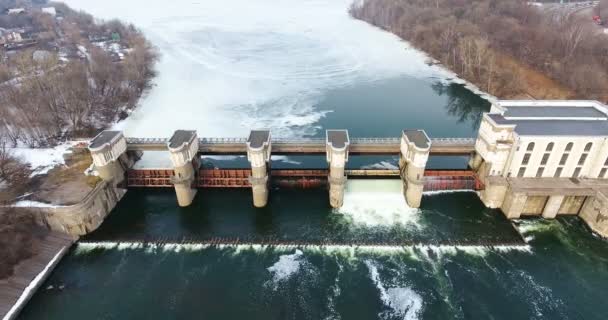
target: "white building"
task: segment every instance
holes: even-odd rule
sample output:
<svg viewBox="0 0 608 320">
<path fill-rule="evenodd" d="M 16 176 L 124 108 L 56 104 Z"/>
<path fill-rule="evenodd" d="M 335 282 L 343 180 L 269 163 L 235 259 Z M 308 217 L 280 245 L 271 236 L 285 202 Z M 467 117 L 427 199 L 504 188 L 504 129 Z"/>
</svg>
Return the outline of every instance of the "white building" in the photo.
<svg viewBox="0 0 608 320">
<path fill-rule="evenodd" d="M 608 178 L 608 110 L 606 106 L 596 101 L 510 101 L 502 100 L 493 104 L 490 113 L 483 115 L 476 144 L 477 162 L 483 161 L 482 169 L 485 176 L 515 177 L 596 178 Z"/>
</svg>

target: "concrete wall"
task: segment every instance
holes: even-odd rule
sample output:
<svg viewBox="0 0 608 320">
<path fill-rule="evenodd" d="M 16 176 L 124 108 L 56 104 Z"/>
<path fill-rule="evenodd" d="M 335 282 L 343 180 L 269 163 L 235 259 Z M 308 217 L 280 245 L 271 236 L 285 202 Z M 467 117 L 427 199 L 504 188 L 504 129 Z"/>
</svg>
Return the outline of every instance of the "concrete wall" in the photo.
<svg viewBox="0 0 608 320">
<path fill-rule="evenodd" d="M 585 201 L 586 197 L 584 196 L 565 196 L 558 211 L 558 215 L 575 215 L 579 213 Z"/>
<path fill-rule="evenodd" d="M 545 206 L 547 202 L 548 198 L 547 196 L 528 196 L 522 211 L 522 215 L 541 215 Z"/>
<path fill-rule="evenodd" d="M 607 195 L 603 192 L 599 191 L 595 197 L 588 197 L 585 201 L 583 206 L 580 212 L 580 216 L 592 230 L 604 237 L 608 237 L 608 200 Z"/>
<path fill-rule="evenodd" d="M 75 236 L 80 236 L 91 232 L 97 229 L 123 196 L 126 192 L 126 189 L 117 188 L 106 182 L 102 181 L 77 204 L 70 206 L 65 206 L 53 208 L 49 207 L 38 208 L 34 209 L 40 213 L 42 223 L 46 225 L 52 230 L 66 233 Z"/>
</svg>

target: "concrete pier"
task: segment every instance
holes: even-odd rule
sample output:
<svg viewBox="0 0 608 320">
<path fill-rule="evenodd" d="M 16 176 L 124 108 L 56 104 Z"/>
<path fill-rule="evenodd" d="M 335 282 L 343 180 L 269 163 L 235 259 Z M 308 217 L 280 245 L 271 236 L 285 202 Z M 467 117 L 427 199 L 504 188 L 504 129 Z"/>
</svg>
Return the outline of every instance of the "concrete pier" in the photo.
<svg viewBox="0 0 608 320">
<path fill-rule="evenodd" d="M 400 175 L 403 182 L 403 190 L 406 201 L 411 208 L 416 208 L 420 207 L 424 184 L 423 178 L 426 164 L 431 146 L 431 141 L 423 130 L 404 130 L 402 134 L 400 159 L 399 163 L 400 169 Z"/>
<path fill-rule="evenodd" d="M 176 193 L 178 205 L 182 207 L 189 206 L 192 202 L 198 190 L 192 187 L 195 181 L 198 168 L 197 154 L 198 150 L 198 140 L 196 131 L 182 130 L 176 130 L 167 145 L 174 168 L 174 176 L 171 177 L 171 182 L 174 186 Z"/>
<path fill-rule="evenodd" d="M 562 203 L 565 197 L 564 195 L 552 195 L 554 196 L 549 196 L 544 208 L 542 212 L 542 217 L 545 218 L 550 219 L 554 219 L 557 215 L 562 205 Z"/>
<path fill-rule="evenodd" d="M 345 184 L 347 179 L 345 175 L 345 166 L 348 159 L 350 140 L 347 130 L 326 130 L 326 155 L 329 166 L 329 174 L 328 178 L 329 186 L 329 198 L 331 207 L 338 208 L 343 205 L 344 192 Z"/>
<path fill-rule="evenodd" d="M 125 172 L 128 168 L 126 163 L 121 158 L 125 153 L 127 149 L 127 142 L 121 131 L 103 131 L 91 141 L 88 147 L 92 157 L 95 168 L 98 173 L 100 178 L 109 183 L 116 185 L 122 182 L 125 178 Z"/>
<path fill-rule="evenodd" d="M 271 152 L 271 135 L 269 130 L 252 130 L 247 141 L 247 158 L 251 165 L 251 176 L 248 178 L 252 188 L 253 202 L 254 206 L 260 208 L 266 206 L 268 199 L 268 189 L 269 179 L 268 170 Z"/>
</svg>

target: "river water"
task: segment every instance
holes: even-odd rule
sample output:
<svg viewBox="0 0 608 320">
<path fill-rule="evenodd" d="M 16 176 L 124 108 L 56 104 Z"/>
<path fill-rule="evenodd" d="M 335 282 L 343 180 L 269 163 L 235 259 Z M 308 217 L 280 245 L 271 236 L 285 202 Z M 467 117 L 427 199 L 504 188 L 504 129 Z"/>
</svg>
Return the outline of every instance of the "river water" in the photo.
<svg viewBox="0 0 608 320">
<path fill-rule="evenodd" d="M 399 180 L 349 180 L 343 209 L 329 210 L 326 190 L 273 189 L 268 207 L 254 210 L 249 190 L 200 190 L 192 207 L 177 208 L 173 190 L 131 190 L 99 229 L 73 248 L 25 308 L 20 319 L 472 319 L 606 319 L 608 286 L 608 243 L 593 236 L 576 216 L 551 221 L 535 220 L 508 222 L 499 211 L 485 208 L 473 192 L 426 193 L 421 210 L 406 207 Z M 320 137 L 327 128 L 349 128 L 351 136 L 397 136 L 403 128 L 424 128 L 431 137 L 474 137 L 481 113 L 489 109 L 489 102 L 467 89 L 441 67 L 428 65 L 426 56 L 390 34 L 348 17 L 349 0 L 118 1 L 68 0 L 70 5 L 107 19 L 117 17 L 137 24 L 162 53 L 156 84 L 132 116 L 116 126 L 131 136 L 169 136 L 174 129 L 196 129 L 201 136 L 245 136 L 251 128 L 270 127 L 276 137 Z M 246 245 L 212 247 L 200 245 L 142 244 L 144 239 L 206 239 L 214 237 L 344 244 L 306 247 Z M 275 157 L 273 167 L 323 166 L 322 157 Z M 395 167 L 396 157 L 351 157 L 350 167 Z M 463 167 L 467 159 L 431 157 L 430 167 Z M 228 166 L 246 165 L 244 158 L 206 158 L 205 165 Z M 400 242 L 407 245 L 373 246 Z M 366 246 L 348 246 L 365 240 Z M 524 237 L 527 244 L 513 246 Z"/>
</svg>

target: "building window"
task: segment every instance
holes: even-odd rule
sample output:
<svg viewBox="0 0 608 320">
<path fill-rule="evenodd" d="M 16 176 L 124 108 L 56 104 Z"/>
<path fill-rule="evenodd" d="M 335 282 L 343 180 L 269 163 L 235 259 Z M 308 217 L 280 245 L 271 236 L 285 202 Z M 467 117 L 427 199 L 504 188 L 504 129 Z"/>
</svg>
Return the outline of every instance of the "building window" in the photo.
<svg viewBox="0 0 608 320">
<path fill-rule="evenodd" d="M 538 178 L 542 177 L 544 171 L 544 167 L 539 167 L 537 171 L 536 176 Z"/>
<path fill-rule="evenodd" d="M 567 144 L 565 151 L 568 152 L 572 150 L 573 144 L 572 142 L 571 142 Z"/>
<path fill-rule="evenodd" d="M 529 162 L 531 155 L 530 153 L 526 153 L 523 158 L 522 163 L 522 165 L 527 165 Z"/>
<path fill-rule="evenodd" d="M 521 167 L 518 172 L 518 176 L 517 174 L 518 177 L 523 177 L 525 173 L 526 168 L 525 167 Z"/>
<path fill-rule="evenodd" d="M 548 144 L 546 148 L 546 151 L 552 151 L 554 146 L 554 143 L 552 142 Z"/>
<path fill-rule="evenodd" d="M 545 153 L 543 156 L 542 160 L 541 161 L 541 165 L 546 165 L 548 161 L 548 159 L 550 155 L 549 153 Z"/>
<path fill-rule="evenodd" d="M 580 166 L 584 165 L 585 162 L 588 154 L 587 153 L 583 153 L 579 159 L 578 164 Z"/>
<path fill-rule="evenodd" d="M 527 147 L 527 151 L 533 151 L 535 144 L 534 142 L 530 142 Z"/>
<path fill-rule="evenodd" d="M 563 154 L 560 160 L 559 165 L 565 165 L 567 161 L 568 157 L 568 156 L 567 152 L 566 154 Z"/>
<path fill-rule="evenodd" d="M 588 143 L 587 143 L 584 149 L 584 151 L 588 152 L 589 151 L 591 150 L 593 144 L 590 142 Z"/>
<path fill-rule="evenodd" d="M 555 172 L 554 177 L 557 178 L 561 177 L 561 174 L 563 169 L 562 167 L 558 167 Z"/>
<path fill-rule="evenodd" d="M 581 167 L 577 167 L 574 172 L 573 175 L 574 178 L 576 178 L 580 175 Z"/>
<path fill-rule="evenodd" d="M 599 175 L 599 178 L 604 178 L 606 177 L 606 173 L 608 170 L 608 168 L 602 168 Z"/>
</svg>

